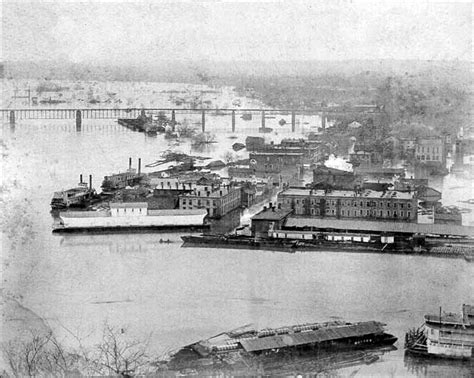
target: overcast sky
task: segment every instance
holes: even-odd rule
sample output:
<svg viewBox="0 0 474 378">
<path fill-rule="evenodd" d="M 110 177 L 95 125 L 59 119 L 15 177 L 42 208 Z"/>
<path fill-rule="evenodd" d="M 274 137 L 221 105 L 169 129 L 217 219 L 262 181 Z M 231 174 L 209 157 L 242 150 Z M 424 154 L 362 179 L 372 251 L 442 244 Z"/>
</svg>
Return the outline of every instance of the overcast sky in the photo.
<svg viewBox="0 0 474 378">
<path fill-rule="evenodd" d="M 38 2 L 34 3 L 3 0 L 2 59 L 7 60 L 63 59 L 76 62 L 127 63 L 138 63 L 155 59 L 218 60 L 279 60 L 400 59 L 471 60 L 472 48 L 472 6 L 470 1 L 445 2 L 433 1 L 403 2 L 397 1 L 360 1 L 282 2 L 224 2 L 208 1 L 203 3 L 146 1 L 123 2 L 99 1 Z"/>
</svg>

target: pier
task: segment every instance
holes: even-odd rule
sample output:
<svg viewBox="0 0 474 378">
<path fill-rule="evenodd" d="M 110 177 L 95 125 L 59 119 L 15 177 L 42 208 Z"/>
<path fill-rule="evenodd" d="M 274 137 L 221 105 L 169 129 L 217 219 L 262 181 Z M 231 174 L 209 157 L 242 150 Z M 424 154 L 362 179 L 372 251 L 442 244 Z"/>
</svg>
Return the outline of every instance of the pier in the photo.
<svg viewBox="0 0 474 378">
<path fill-rule="evenodd" d="M 177 124 L 176 119 L 177 114 L 194 114 L 201 115 L 201 119 L 200 123 L 202 132 L 206 132 L 206 116 L 215 112 L 225 115 L 230 116 L 231 119 L 229 123 L 233 132 L 236 130 L 236 116 L 239 114 L 247 114 L 260 115 L 261 119 L 260 127 L 265 130 L 265 123 L 267 115 L 286 116 L 290 115 L 291 119 L 291 129 L 294 133 L 296 129 L 296 119 L 297 115 L 304 116 L 319 115 L 321 119 L 321 128 L 325 130 L 328 117 L 352 114 L 371 114 L 378 115 L 382 112 L 381 109 L 375 106 L 361 106 L 347 107 L 337 106 L 335 107 L 317 107 L 309 109 L 278 109 L 238 108 L 207 109 L 161 108 L 34 108 L 0 109 L 1 117 L 2 121 L 9 122 L 12 126 L 19 120 L 36 120 L 40 119 L 59 120 L 75 119 L 77 131 L 81 130 L 83 120 L 98 119 L 137 118 L 143 111 L 148 114 L 154 114 L 163 113 L 170 117 L 173 125 Z"/>
</svg>

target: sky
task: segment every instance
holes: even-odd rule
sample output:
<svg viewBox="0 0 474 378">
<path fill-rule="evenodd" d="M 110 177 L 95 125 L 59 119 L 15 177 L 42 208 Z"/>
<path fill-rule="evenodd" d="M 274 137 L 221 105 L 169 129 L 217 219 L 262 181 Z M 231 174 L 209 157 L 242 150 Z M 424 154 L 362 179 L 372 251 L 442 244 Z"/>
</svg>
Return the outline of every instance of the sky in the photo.
<svg viewBox="0 0 474 378">
<path fill-rule="evenodd" d="M 61 60 L 92 63 L 141 63 L 156 60 L 180 60 L 241 61 L 379 59 L 472 60 L 472 5 L 470 1 L 341 1 L 277 1 L 235 2 L 213 1 L 200 2 L 182 1 L 84 1 L 34 2 L 2 0 L 1 60 Z"/>
</svg>

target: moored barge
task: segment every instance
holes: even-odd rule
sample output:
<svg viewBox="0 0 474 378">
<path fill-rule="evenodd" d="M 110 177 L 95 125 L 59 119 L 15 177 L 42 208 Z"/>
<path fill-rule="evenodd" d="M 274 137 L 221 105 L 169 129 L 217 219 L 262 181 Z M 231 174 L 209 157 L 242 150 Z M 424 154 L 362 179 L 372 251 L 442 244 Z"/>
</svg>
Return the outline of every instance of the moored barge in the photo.
<svg viewBox="0 0 474 378">
<path fill-rule="evenodd" d="M 349 351 L 393 345 L 398 339 L 394 336 L 384 332 L 384 324 L 374 321 L 351 323 L 340 321 L 332 321 L 324 323 L 313 323 L 258 330 L 246 329 L 221 333 L 211 338 L 193 343 L 182 348 L 172 355 L 168 365 L 172 369 L 193 366 L 193 364 L 197 366 L 203 362 L 207 364 L 219 363 L 227 359 L 250 359 L 257 356 L 268 358 L 294 353 L 298 355 L 309 354 L 318 355 L 326 353 Z"/>
<path fill-rule="evenodd" d="M 204 222 L 208 212 L 204 210 L 183 210 L 179 209 L 161 210 L 149 210 L 147 202 L 135 202 L 133 203 L 109 203 L 110 210 L 102 211 L 75 211 L 61 212 L 59 215 L 59 223 L 53 225 L 53 232 L 105 232 L 161 230 L 180 229 L 204 229 L 209 226 Z"/>
</svg>

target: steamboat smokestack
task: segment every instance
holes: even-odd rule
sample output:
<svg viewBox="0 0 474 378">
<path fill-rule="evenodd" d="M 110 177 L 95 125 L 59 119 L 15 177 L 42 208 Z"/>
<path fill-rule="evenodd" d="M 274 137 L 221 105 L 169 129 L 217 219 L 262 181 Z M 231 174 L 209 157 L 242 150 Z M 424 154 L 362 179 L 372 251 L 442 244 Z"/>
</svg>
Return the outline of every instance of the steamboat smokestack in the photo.
<svg viewBox="0 0 474 378">
<path fill-rule="evenodd" d="M 83 181 L 83 176 L 84 175 L 80 174 L 80 181 L 81 185 Z"/>
<path fill-rule="evenodd" d="M 141 172 L 141 158 L 139 158 L 138 161 L 138 174 L 142 173 Z"/>
<path fill-rule="evenodd" d="M 133 158 L 129 157 L 129 171 L 131 169 L 132 165 L 132 159 Z"/>
<path fill-rule="evenodd" d="M 92 190 L 92 175 L 89 175 L 89 189 Z"/>
</svg>

